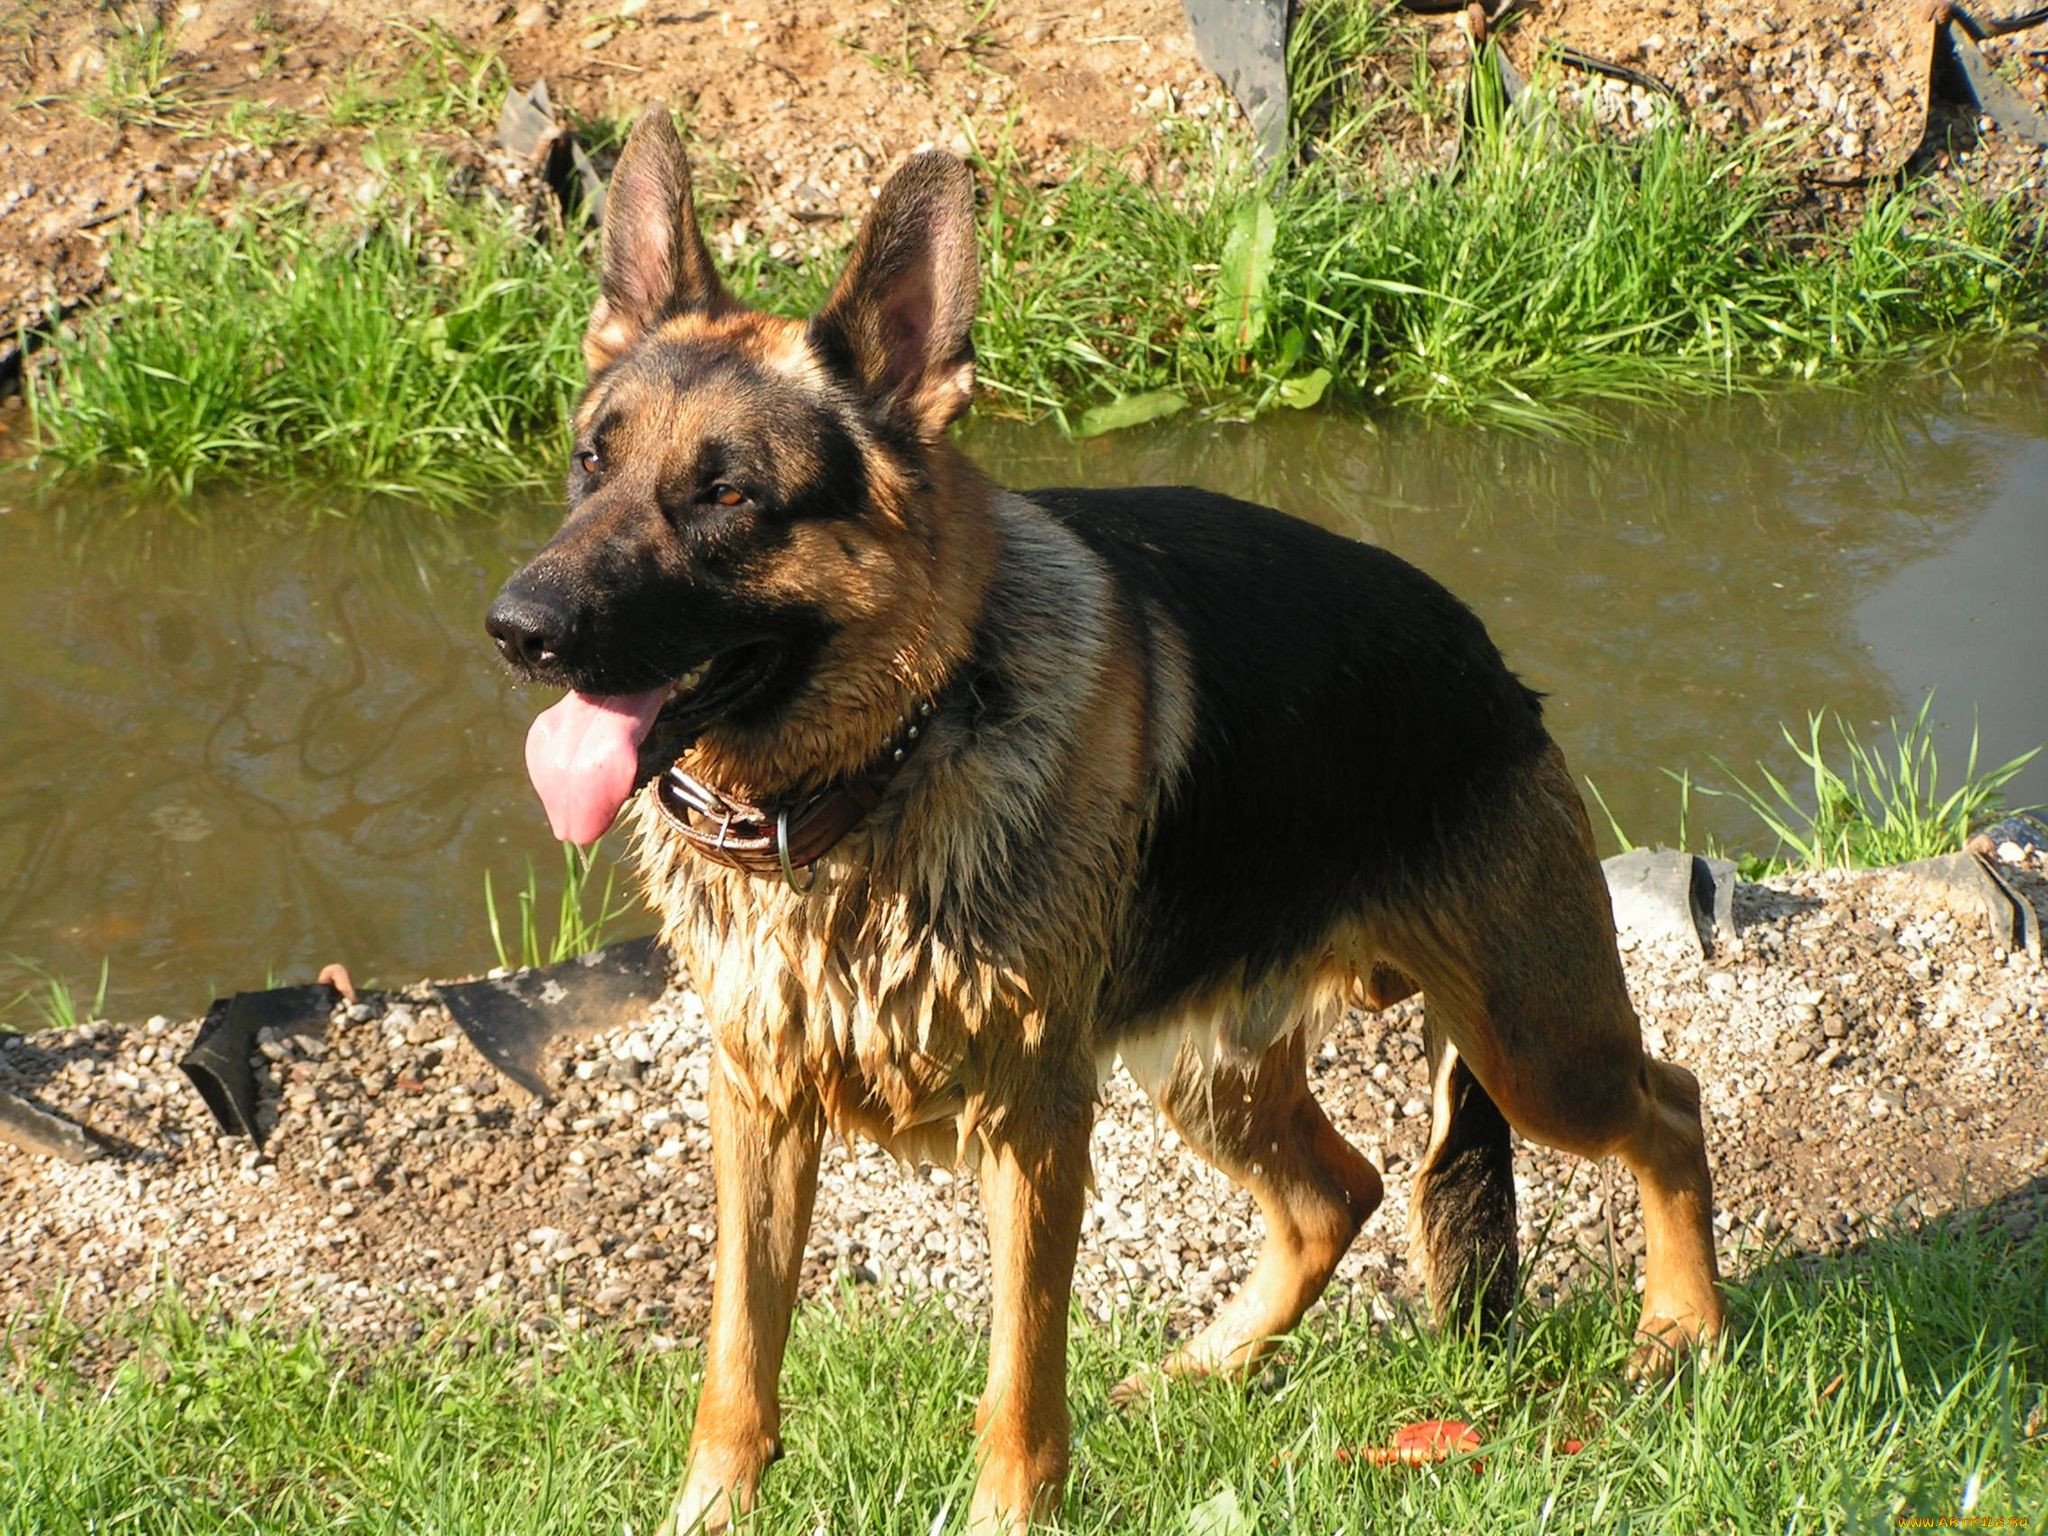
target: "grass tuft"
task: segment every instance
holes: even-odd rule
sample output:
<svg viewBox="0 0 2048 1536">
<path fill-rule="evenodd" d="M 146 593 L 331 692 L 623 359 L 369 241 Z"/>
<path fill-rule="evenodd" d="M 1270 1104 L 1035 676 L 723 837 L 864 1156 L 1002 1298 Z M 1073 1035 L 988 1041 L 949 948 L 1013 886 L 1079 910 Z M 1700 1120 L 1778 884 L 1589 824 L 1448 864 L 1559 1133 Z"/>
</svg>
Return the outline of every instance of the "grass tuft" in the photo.
<svg viewBox="0 0 2048 1536">
<path fill-rule="evenodd" d="M 2041 750 L 2039 746 L 1995 768 L 1978 770 L 1979 735 L 1974 724 L 1960 783 L 1944 796 L 1930 717 L 1931 692 L 1907 727 L 1891 719 L 1889 748 L 1866 747 L 1851 724 L 1825 710 L 1809 715 L 1803 741 L 1781 726 L 1783 737 L 1809 774 L 1808 795 L 1798 794 L 1761 765 L 1755 785 L 1716 762 L 1733 781 L 1734 789 L 1708 792 L 1733 795 L 1759 817 L 1793 865 L 1810 869 L 1884 867 L 1954 852 L 2004 804 L 2002 791 Z M 1823 739 L 1831 722 L 1839 745 L 1838 769 Z"/>
<path fill-rule="evenodd" d="M 1358 142 L 1390 105 L 1385 95 L 1375 98 L 1367 83 L 1366 69 L 1381 56 L 1395 51 L 1400 40 L 1394 9 L 1374 0 L 1310 0 L 1298 6 L 1287 39 L 1289 141 L 1304 159 L 1356 153 Z"/>
<path fill-rule="evenodd" d="M 140 240 L 117 244 L 109 272 L 122 297 L 82 318 L 73 337 L 59 341 L 59 369 L 33 381 L 40 453 L 62 466 L 108 468 L 189 496 L 200 482 L 227 479 L 311 480 L 341 491 L 410 494 L 452 502 L 477 501 L 490 487 L 538 481 L 566 433 L 568 391 L 591 289 L 581 263 L 531 236 L 509 211 L 489 200 L 458 195 L 445 168 L 428 157 L 375 157 L 389 184 L 385 203 L 356 227 L 315 227 L 290 208 L 252 208 L 219 227 L 193 213 L 160 218 Z"/>
<path fill-rule="evenodd" d="M 1689 771 L 1663 770 L 1679 787 L 1677 847 L 1687 848 L 1693 793 L 1732 799 L 1749 808 L 1775 840 L 1769 856 L 1745 855 L 1741 862 L 1745 879 L 1793 869 L 1877 869 L 1956 852 L 2006 805 L 2003 790 L 2043 750 L 2038 746 L 1995 768 L 1979 769 L 1979 733 L 1973 725 L 1959 783 L 1946 793 L 1930 715 L 1934 696 L 1930 692 L 1909 724 L 1891 719 L 1887 745 L 1866 745 L 1853 725 L 1826 708 L 1808 715 L 1803 738 L 1781 724 L 1783 739 L 1807 772 L 1806 786 L 1797 789 L 1759 763 L 1754 782 L 1714 759 L 1733 787 L 1718 787 L 1695 781 Z M 1622 851 L 1639 846 L 1622 827 L 1592 779 L 1584 782 Z M 1722 851 L 1711 841 L 1700 851 L 1715 856 Z"/>
<path fill-rule="evenodd" d="M 178 132 L 187 131 L 198 118 L 187 89 L 187 77 L 174 68 L 175 42 L 159 15 L 152 8 L 140 8 L 125 18 L 117 12 L 104 51 L 104 74 L 77 97 L 77 105 L 88 114 L 121 128 L 136 127 Z"/>
<path fill-rule="evenodd" d="M 8 955 L 8 960 L 14 967 L 36 978 L 35 982 L 0 1004 L 0 1029 L 15 1033 L 8 1019 L 24 1004 L 29 1005 L 36 1017 L 35 1027 L 69 1031 L 84 1023 L 104 1018 L 111 960 L 103 959 L 99 978 L 89 1004 L 82 1010 L 68 982 L 20 955 Z"/>
<path fill-rule="evenodd" d="M 1065 415 L 1071 401 L 1170 390 L 1242 413 L 1288 402 L 1286 382 L 1324 371 L 1333 397 L 1417 409 L 1441 417 L 1524 431 L 1599 431 L 1604 410 L 1759 388 L 1773 379 L 1837 380 L 1928 347 L 2038 333 L 2048 289 L 2038 228 L 2013 200 L 1957 201 L 1936 212 L 1910 190 L 1878 198 L 1848 233 L 1799 248 L 1775 230 L 1787 189 L 1763 141 L 1728 147 L 1668 122 L 1625 144 L 1601 137 L 1581 119 L 1555 114 L 1535 124 L 1484 108 L 1468 132 L 1456 177 L 1417 176 L 1326 154 L 1285 182 L 1258 181 L 1226 160 L 1184 204 L 1103 168 L 1044 192 L 996 159 L 990 180 L 1003 196 L 984 231 L 992 291 L 978 342 L 1003 401 Z M 1208 320 L 1231 281 L 1230 245 L 1252 215 L 1275 227 L 1259 337 L 1249 350 Z"/>
<path fill-rule="evenodd" d="M 485 871 L 484 890 L 488 925 L 499 966 L 532 968 L 560 963 L 603 948 L 611 925 L 632 910 L 632 902 L 614 898 L 618 865 L 607 861 L 601 890 L 593 903 L 590 888 L 600 857 L 601 842 L 583 850 L 565 841 L 563 848 L 563 884 L 557 900 L 552 934 L 543 934 L 541 915 L 545 905 L 536 868 L 528 861 L 525 885 L 513 895 L 516 917 L 515 943 L 509 942 L 497 903 L 491 873 Z"/>
<path fill-rule="evenodd" d="M 326 100 L 326 118 L 333 127 L 382 126 L 417 130 L 452 124 L 482 125 L 493 120 L 512 82 L 502 58 L 495 51 L 471 49 L 434 20 L 419 26 L 393 21 L 394 29 L 411 40 L 409 64 L 393 79 L 382 83 L 357 66 L 348 69 Z"/>
</svg>

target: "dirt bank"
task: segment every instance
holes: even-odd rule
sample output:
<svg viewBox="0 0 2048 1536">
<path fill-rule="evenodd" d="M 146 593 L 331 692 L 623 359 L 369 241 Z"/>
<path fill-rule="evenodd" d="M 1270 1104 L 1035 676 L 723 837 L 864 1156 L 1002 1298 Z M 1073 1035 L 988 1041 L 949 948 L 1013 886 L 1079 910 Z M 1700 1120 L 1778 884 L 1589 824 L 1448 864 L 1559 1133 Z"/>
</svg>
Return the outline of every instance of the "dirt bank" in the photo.
<svg viewBox="0 0 2048 1536">
<path fill-rule="evenodd" d="M 109 238 L 161 209 L 192 206 L 216 214 L 263 199 L 305 203 L 340 220 L 374 214 L 393 146 L 426 145 L 518 200 L 534 193 L 527 167 L 497 149 L 493 130 L 506 89 L 544 79 L 570 119 L 615 122 L 660 97 L 684 111 L 699 146 L 702 189 L 771 249 L 843 240 L 891 165 L 922 144 L 1010 145 L 1022 174 L 1053 185 L 1090 146 L 1143 176 L 1177 182 L 1194 145 L 1238 117 L 1236 105 L 1202 66 L 1176 0 L 1007 0 L 993 7 L 936 0 L 887 0 L 852 8 L 795 0 L 710 5 L 668 0 L 509 0 L 495 7 L 431 0 L 362 8 L 320 0 L 26 0 L 0 17 L 0 391 L 14 370 L 18 341 L 102 292 Z M 1929 105 L 1944 64 L 1919 6 L 1860 4 L 1848 15 L 1813 0 L 1756 8 L 1709 0 L 1690 22 L 1574 0 L 1543 0 L 1502 33 L 1508 56 L 1624 133 L 1676 102 L 1709 133 L 1764 130 L 1780 138 L 1816 205 L 1840 206 L 1908 168 L 2039 193 L 2044 152 L 1966 110 Z M 1358 35 L 1366 49 L 1337 75 L 1396 164 L 1445 166 L 1457 141 L 1471 44 L 1464 13 L 1420 15 L 1391 7 Z M 1983 42 L 2020 108 L 2048 104 L 2048 28 Z M 0 444 L 22 424 L 18 406 L 0 413 Z M 1558 64 L 1594 56 L 1620 73 Z"/>
<path fill-rule="evenodd" d="M 574 120 L 623 119 L 659 98 L 685 112 L 699 146 L 702 191 L 731 203 L 766 241 L 844 239 L 889 167 L 920 145 L 1010 142 L 1031 174 L 1057 180 L 1080 144 L 1154 157 L 1153 116 L 1178 109 L 1199 120 L 1225 112 L 1227 99 L 1201 67 L 1175 0 L 1112 0 L 1076 7 L 1045 0 L 1010 0 L 997 8 L 911 3 L 844 8 L 806 0 L 711 6 L 654 0 L 527 0 L 494 8 L 434 0 L 361 8 L 314 0 L 205 0 L 187 4 L 108 6 L 97 0 L 36 0 L 0 22 L 0 338 L 36 327 L 100 291 L 109 237 L 155 210 L 192 204 L 216 212 L 263 198 L 301 200 L 339 219 L 374 211 L 382 179 L 376 164 L 395 139 L 440 150 L 517 198 L 532 191 L 519 163 L 496 151 L 494 129 L 506 88 L 546 79 L 557 107 Z"/>
<path fill-rule="evenodd" d="M 686 1338 L 704 1309 L 713 1217 L 704 1102 L 707 1047 L 695 996 L 677 985 L 642 1020 L 562 1055 L 555 1101 L 520 1104 L 424 989 L 339 1009 L 323 1041 L 266 1044 L 277 1124 L 264 1149 L 220 1135 L 175 1065 L 196 1025 L 157 1019 L 131 1029 L 105 1024 L 0 1042 L 0 1086 L 80 1119 L 116 1149 L 83 1167 L 0 1150 L 0 1317 L 38 1306 L 64 1286 L 71 1315 L 87 1323 L 172 1281 L 235 1311 L 274 1305 L 282 1322 L 313 1311 L 366 1342 L 413 1336 L 423 1313 L 482 1303 L 506 1308 L 540 1330 L 612 1319 L 661 1347 Z M 1632 944 L 1624 959 L 1655 1050 L 1692 1066 L 1704 1083 L 1724 1264 L 1738 1274 L 1778 1246 L 1822 1252 L 1854 1242 L 1871 1224 L 1999 1203 L 2005 1220 L 2029 1227 L 2048 1213 L 2048 974 L 2024 953 L 2008 954 L 1880 874 L 1785 877 L 1738 889 L 1734 934 L 1713 955 Z M 1094 1311 L 1149 1298 L 1187 1320 L 1207 1311 L 1242 1278 L 1257 1242 L 1250 1200 L 1196 1162 L 1121 1075 L 1106 1083 L 1079 1287 Z M 985 1239 L 971 1174 L 899 1167 L 871 1146 L 830 1147 L 804 1284 L 812 1295 L 837 1282 L 939 1292 L 972 1311 L 982 1305 Z M 1344 1264 L 1340 1283 L 1382 1310 L 1416 1298 L 1403 1240 L 1408 1183 L 1427 1128 L 1416 1004 L 1380 1017 L 1353 1016 L 1321 1047 L 1316 1089 L 1340 1128 L 1389 1172 L 1387 1200 Z M 1524 1145 L 1516 1159 L 1537 1295 L 1638 1256 L 1641 1231 L 1628 1179 Z M 2048 906 L 2048 882 L 2024 868 L 2013 875 L 2038 910 Z"/>
</svg>

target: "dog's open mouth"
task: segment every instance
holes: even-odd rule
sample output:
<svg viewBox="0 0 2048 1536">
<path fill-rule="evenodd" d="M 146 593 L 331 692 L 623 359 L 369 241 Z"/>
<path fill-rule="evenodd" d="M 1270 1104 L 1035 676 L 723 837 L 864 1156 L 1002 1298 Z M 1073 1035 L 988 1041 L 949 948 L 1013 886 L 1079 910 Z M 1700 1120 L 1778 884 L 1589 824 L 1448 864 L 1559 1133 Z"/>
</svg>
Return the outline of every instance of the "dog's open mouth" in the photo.
<svg viewBox="0 0 2048 1536">
<path fill-rule="evenodd" d="M 785 648 L 770 640 L 739 645 L 702 662 L 674 682 L 644 692 L 612 695 L 572 692 L 535 719 L 526 741 L 526 764 L 557 838 L 579 844 L 592 843 L 606 831 L 641 780 L 640 747 L 659 722 L 665 738 L 682 743 L 761 693 L 781 668 Z"/>
</svg>

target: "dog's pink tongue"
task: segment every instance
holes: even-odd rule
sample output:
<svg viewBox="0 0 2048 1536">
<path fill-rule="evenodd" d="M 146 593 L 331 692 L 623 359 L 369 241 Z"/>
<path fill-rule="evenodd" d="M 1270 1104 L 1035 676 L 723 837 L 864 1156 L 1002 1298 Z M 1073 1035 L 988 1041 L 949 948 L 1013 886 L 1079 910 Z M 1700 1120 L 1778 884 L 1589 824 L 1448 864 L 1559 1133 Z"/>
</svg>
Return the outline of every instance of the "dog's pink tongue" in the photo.
<svg viewBox="0 0 2048 1536">
<path fill-rule="evenodd" d="M 529 774 L 547 812 L 555 837 L 581 845 L 594 842 L 607 831 L 636 784 L 638 747 L 669 694 L 666 688 L 639 694 L 606 697 L 573 692 L 536 718 L 527 737 L 525 756 Z"/>
</svg>

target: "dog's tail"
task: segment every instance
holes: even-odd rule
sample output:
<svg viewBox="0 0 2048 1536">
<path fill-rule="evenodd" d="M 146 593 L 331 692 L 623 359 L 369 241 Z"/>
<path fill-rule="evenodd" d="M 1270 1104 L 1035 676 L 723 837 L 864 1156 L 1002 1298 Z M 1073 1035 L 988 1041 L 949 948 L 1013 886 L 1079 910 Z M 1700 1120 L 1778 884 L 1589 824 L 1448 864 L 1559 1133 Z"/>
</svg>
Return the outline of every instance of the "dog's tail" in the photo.
<svg viewBox="0 0 2048 1536">
<path fill-rule="evenodd" d="M 1449 1042 L 1428 1031 L 1428 1053 L 1433 1069 L 1432 1135 L 1411 1195 L 1411 1248 L 1425 1280 L 1438 1326 L 1475 1325 L 1483 1335 L 1502 1328 L 1515 1300 L 1518 1280 L 1517 1220 L 1509 1126 L 1504 1116 Z"/>
</svg>

